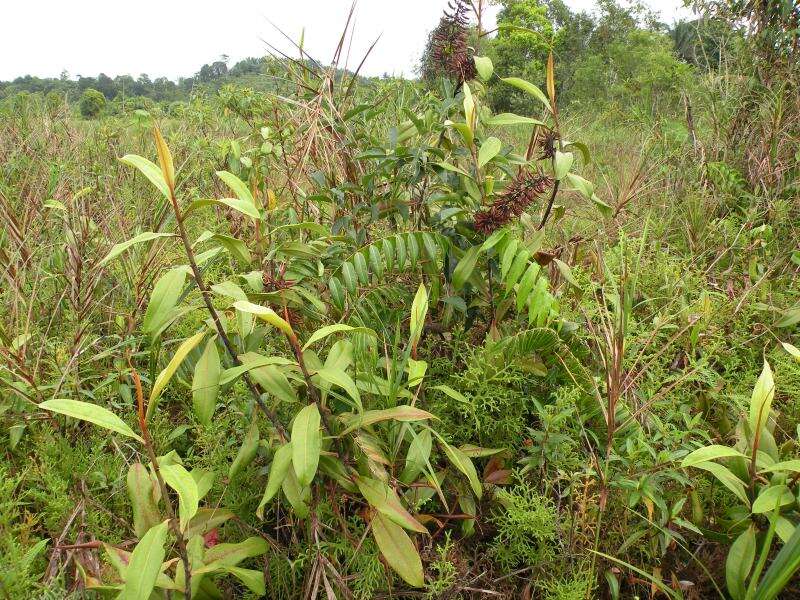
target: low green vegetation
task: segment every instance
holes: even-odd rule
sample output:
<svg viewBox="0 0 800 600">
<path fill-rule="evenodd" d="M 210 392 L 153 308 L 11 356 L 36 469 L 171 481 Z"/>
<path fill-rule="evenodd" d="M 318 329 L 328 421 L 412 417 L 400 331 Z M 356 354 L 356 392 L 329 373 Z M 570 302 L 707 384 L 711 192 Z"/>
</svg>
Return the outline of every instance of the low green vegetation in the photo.
<svg viewBox="0 0 800 600">
<path fill-rule="evenodd" d="M 602 0 L 595 14 L 575 13 L 560 1 L 502 0 L 497 32 L 485 31 L 481 4 L 458 0 L 449 7 L 423 50 L 419 80 L 366 78 L 334 63 L 270 58 L 228 71 L 224 61 L 199 73 L 208 84 L 132 105 L 115 93 L 64 79 L 63 89 L 24 89 L 26 78 L 0 86 L 0 300 L 0 596 L 11 598 L 539 598 L 549 600 L 604 598 L 792 598 L 800 594 L 800 365 L 797 225 L 800 205 L 800 123 L 797 10 L 791 3 L 696 3 L 701 19 L 667 28 L 645 10 Z"/>
</svg>

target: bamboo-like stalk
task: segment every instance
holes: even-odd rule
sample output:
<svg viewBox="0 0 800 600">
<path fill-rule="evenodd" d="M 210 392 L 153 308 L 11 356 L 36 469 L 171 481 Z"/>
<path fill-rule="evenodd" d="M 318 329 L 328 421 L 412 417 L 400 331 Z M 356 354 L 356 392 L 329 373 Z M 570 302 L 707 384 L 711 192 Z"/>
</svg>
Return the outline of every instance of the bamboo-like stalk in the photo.
<svg viewBox="0 0 800 600">
<path fill-rule="evenodd" d="M 136 392 L 138 419 L 145 447 L 152 464 L 164 501 L 171 528 L 175 536 L 179 555 L 184 568 L 185 584 L 184 595 L 186 600 L 191 600 L 191 573 L 186 540 L 180 527 L 180 523 L 176 518 L 175 512 L 168 494 L 168 490 L 161 474 L 155 451 L 147 424 L 141 381 L 137 371 L 129 360 L 129 365 Z"/>
</svg>

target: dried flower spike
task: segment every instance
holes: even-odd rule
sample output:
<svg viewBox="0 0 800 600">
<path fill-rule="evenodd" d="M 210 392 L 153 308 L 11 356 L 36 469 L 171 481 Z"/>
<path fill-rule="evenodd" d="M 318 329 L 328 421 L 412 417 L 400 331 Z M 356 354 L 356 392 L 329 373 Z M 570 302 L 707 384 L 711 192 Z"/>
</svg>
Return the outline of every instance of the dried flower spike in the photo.
<svg viewBox="0 0 800 600">
<path fill-rule="evenodd" d="M 468 14 L 469 8 L 466 0 L 455 0 L 455 3 L 449 3 L 451 12 L 445 11 L 437 27 L 432 34 L 432 48 L 431 57 L 436 70 L 445 74 L 454 79 L 460 84 L 475 78 L 477 73 L 473 57 L 468 44 L 469 33 L 467 28 L 469 21 Z"/>
<path fill-rule="evenodd" d="M 489 207 L 476 213 L 474 223 L 476 230 L 488 235 L 518 217 L 546 190 L 552 186 L 553 182 L 549 177 L 534 173 L 524 172 L 519 174 L 495 200 Z"/>
</svg>

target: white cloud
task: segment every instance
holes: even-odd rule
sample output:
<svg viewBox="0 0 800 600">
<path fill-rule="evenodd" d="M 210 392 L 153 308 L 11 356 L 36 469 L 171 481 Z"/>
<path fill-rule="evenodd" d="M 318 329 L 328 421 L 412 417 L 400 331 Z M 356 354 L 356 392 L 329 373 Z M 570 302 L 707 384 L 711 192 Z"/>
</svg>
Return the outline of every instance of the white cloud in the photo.
<svg viewBox="0 0 800 600">
<path fill-rule="evenodd" d="M 195 73 L 202 64 L 218 59 L 221 54 L 229 55 L 232 62 L 248 56 L 262 56 L 268 51 L 266 41 L 295 56 L 297 52 L 268 21 L 273 22 L 295 40 L 304 29 L 306 49 L 316 58 L 329 62 L 338 43 L 352 0 L 229 0 L 225 2 L 205 0 L 137 0 L 133 2 L 90 0 L 67 2 L 60 0 L 24 0 L 4 3 L 0 35 L 0 80 L 8 80 L 20 75 L 57 76 L 65 69 L 71 75 L 94 76 L 101 72 L 111 75 L 148 73 L 151 77 L 166 76 L 174 79 Z M 355 15 L 355 34 L 350 51 L 350 67 L 356 66 L 372 42 L 382 33 L 381 39 L 365 63 L 364 72 L 370 74 L 392 73 L 411 75 L 428 33 L 434 27 L 447 0 L 359 0 Z M 669 22 L 682 0 L 653 1 Z M 568 4 L 587 9 L 593 4 L 591 0 L 570 0 Z"/>
</svg>

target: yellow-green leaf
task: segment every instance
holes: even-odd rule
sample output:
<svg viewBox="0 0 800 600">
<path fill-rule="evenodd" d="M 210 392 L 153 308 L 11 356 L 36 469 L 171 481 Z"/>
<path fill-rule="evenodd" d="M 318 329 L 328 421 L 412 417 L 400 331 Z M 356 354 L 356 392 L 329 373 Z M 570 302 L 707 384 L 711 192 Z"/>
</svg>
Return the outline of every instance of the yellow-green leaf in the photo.
<svg viewBox="0 0 800 600">
<path fill-rule="evenodd" d="M 356 428 L 368 426 L 381 421 L 392 420 L 403 422 L 412 422 L 436 418 L 433 414 L 413 406 L 405 405 L 400 405 L 389 409 L 369 410 L 360 414 L 354 415 L 346 419 L 347 431 L 350 431 Z"/>
<path fill-rule="evenodd" d="M 129 240 L 114 245 L 106 256 L 98 263 L 98 267 L 103 266 L 120 255 L 133 245 L 164 237 L 173 237 L 173 234 L 167 233 L 144 232 Z"/>
<path fill-rule="evenodd" d="M 147 531 L 158 523 L 161 517 L 156 502 L 155 487 L 156 483 L 148 470 L 142 463 L 136 462 L 129 468 L 126 480 L 128 493 L 133 512 L 134 531 L 139 538 L 143 537 Z"/>
<path fill-rule="evenodd" d="M 574 161 L 574 154 L 571 152 L 561 152 L 556 150 L 553 160 L 554 170 L 554 178 L 557 180 L 561 180 L 569 173 Z"/>
<path fill-rule="evenodd" d="M 489 126 L 505 126 L 528 125 L 544 125 L 544 123 L 539 120 L 511 113 L 499 113 L 501 114 L 494 115 L 484 120 L 484 123 Z"/>
<path fill-rule="evenodd" d="M 175 309 L 182 292 L 186 276 L 185 270 L 180 268 L 173 268 L 158 279 L 154 287 L 143 320 L 142 329 L 147 333 L 153 335 L 161 331 L 164 326 L 175 315 Z"/>
<path fill-rule="evenodd" d="M 125 164 L 133 167 L 137 169 L 163 194 L 165 198 L 170 199 L 171 195 L 169 187 L 160 168 L 152 162 L 140 156 L 130 154 L 122 157 L 120 161 Z"/>
<path fill-rule="evenodd" d="M 326 382 L 342 388 L 354 399 L 359 406 L 361 405 L 361 399 L 360 394 L 356 385 L 352 378 L 343 370 L 339 368 L 330 366 L 318 370 L 317 375 Z"/>
<path fill-rule="evenodd" d="M 730 447 L 719 445 L 710 445 L 698 449 L 690 453 L 682 461 L 680 466 L 684 468 L 694 466 L 700 463 L 713 460 L 736 457 L 748 459 L 746 455 Z"/>
<path fill-rule="evenodd" d="M 754 526 L 750 525 L 732 544 L 727 556 L 726 565 L 726 578 L 727 588 L 733 600 L 743 600 L 745 596 L 745 582 L 752 568 L 756 549 L 756 538 Z"/>
<path fill-rule="evenodd" d="M 744 483 L 737 477 L 725 466 L 710 461 L 698 463 L 693 466 L 707 471 L 711 473 L 740 500 L 747 506 L 750 507 L 750 502 L 747 496 Z"/>
<path fill-rule="evenodd" d="M 222 369 L 219 353 L 214 339 L 212 338 L 207 343 L 203 353 L 195 366 L 192 384 L 193 408 L 198 421 L 206 427 L 210 426 L 214 411 L 218 394 Z"/>
<path fill-rule="evenodd" d="M 314 402 L 304 407 L 296 416 L 293 422 L 291 435 L 292 439 L 292 462 L 298 482 L 301 487 L 307 487 L 313 479 L 318 466 L 321 449 L 322 435 L 320 429 L 321 418 L 318 408 Z"/>
<path fill-rule="evenodd" d="M 255 557 L 264 554 L 269 548 L 268 542 L 261 537 L 252 536 L 238 543 L 224 543 L 218 544 L 206 550 L 202 560 L 207 564 L 196 571 L 199 573 L 212 571 L 215 569 L 232 567 L 246 559 Z"/>
<path fill-rule="evenodd" d="M 161 394 L 178 368 L 188 355 L 202 340 L 206 333 L 205 331 L 201 331 L 193 336 L 185 340 L 177 349 L 173 357 L 165 368 L 157 377 L 153 385 L 148 403 L 146 414 L 148 420 L 156 407 Z"/>
<path fill-rule="evenodd" d="M 277 493 L 281 488 L 282 484 L 288 473 L 292 462 L 292 444 L 289 442 L 278 448 L 275 453 L 273 459 L 270 469 L 268 481 L 262 498 L 256 510 L 256 515 L 263 520 L 263 510 L 266 505 Z"/>
<path fill-rule="evenodd" d="M 266 587 L 264 578 L 264 574 L 261 570 L 248 569 L 237 567 L 224 567 L 223 570 L 233 575 L 238 579 L 252 592 L 258 597 L 264 597 L 266 593 Z"/>
<path fill-rule="evenodd" d="M 270 308 L 261 306 L 247 301 L 237 301 L 232 306 L 237 310 L 254 315 L 288 335 L 295 335 L 289 323 L 282 318 Z"/>
<path fill-rule="evenodd" d="M 502 142 L 496 137 L 488 137 L 481 145 L 478 155 L 478 166 L 482 168 L 498 154 L 502 146 Z"/>
<path fill-rule="evenodd" d="M 753 503 L 751 513 L 758 514 L 769 513 L 773 511 L 778 507 L 786 506 L 795 502 L 795 498 L 790 489 L 785 485 L 775 485 L 764 488 Z"/>
<path fill-rule="evenodd" d="M 164 179 L 170 190 L 174 190 L 175 186 L 175 173 L 173 159 L 170 151 L 157 125 L 154 125 L 154 134 L 158 156 L 159 163 Z"/>
<path fill-rule="evenodd" d="M 755 435 L 766 423 L 770 413 L 772 401 L 774 397 L 775 387 L 772 371 L 768 362 L 764 361 L 762 372 L 753 390 L 750 404 L 749 421 L 751 432 Z"/>
<path fill-rule="evenodd" d="M 160 470 L 165 483 L 177 492 L 179 500 L 179 517 L 181 530 L 185 530 L 191 520 L 197 512 L 199 503 L 199 493 L 197 484 L 194 478 L 182 465 L 176 464 L 160 465 Z"/>
<path fill-rule="evenodd" d="M 546 69 L 546 84 L 551 106 L 554 110 L 556 103 L 554 57 L 552 50 L 549 52 Z"/>
<path fill-rule="evenodd" d="M 487 81 L 490 79 L 493 73 L 493 64 L 490 58 L 485 56 L 475 56 L 474 60 L 478 73 L 482 80 Z"/>
<path fill-rule="evenodd" d="M 780 342 L 785 351 L 789 353 L 796 361 L 800 362 L 800 349 L 793 345 L 785 342 Z"/>
<path fill-rule="evenodd" d="M 502 78 L 502 81 L 523 91 L 540 101 L 548 110 L 552 110 L 548 99 L 542 91 L 542 90 L 535 85 L 523 79 L 515 77 L 509 77 L 507 78 Z"/>
<path fill-rule="evenodd" d="M 454 291 L 458 292 L 471 277 L 481 250 L 481 246 L 471 246 L 464 254 L 454 269 L 451 280 Z"/>
<path fill-rule="evenodd" d="M 53 399 L 39 404 L 40 408 L 71 417 L 87 421 L 107 429 L 138 440 L 143 441 L 122 419 L 104 407 L 85 402 L 67 399 Z"/>
<path fill-rule="evenodd" d="M 427 533 L 425 527 L 414 518 L 402 504 L 395 491 L 385 483 L 369 477 L 357 476 L 356 483 L 362 495 L 372 507 L 399 525 L 412 531 Z"/>
<path fill-rule="evenodd" d="M 149 530 L 139 542 L 131 555 L 126 574 L 125 584 L 118 598 L 120 600 L 139 600 L 150 597 L 158 577 L 162 570 L 162 566 L 166 553 L 165 545 L 168 531 L 168 522 L 164 521 Z"/>
<path fill-rule="evenodd" d="M 421 282 L 412 304 L 410 322 L 410 345 L 415 348 L 422 334 L 424 324 L 428 309 L 428 295 L 425 286 Z"/>
<path fill-rule="evenodd" d="M 421 559 L 417 550 L 412 541 L 404 529 L 390 520 L 379 512 L 376 512 L 371 522 L 373 536 L 380 551 L 391 568 L 395 570 L 405 582 L 414 587 L 424 587 L 424 576 Z"/>
<path fill-rule="evenodd" d="M 216 174 L 233 191 L 239 199 L 255 207 L 255 201 L 250 191 L 245 183 L 235 175 L 226 171 L 217 171 Z"/>
<path fill-rule="evenodd" d="M 302 350 L 305 350 L 315 343 L 333 334 L 341 332 L 358 333 L 362 333 L 370 335 L 374 337 L 376 336 L 375 332 L 371 329 L 366 327 L 355 327 L 348 325 L 339 323 L 323 327 L 314 332 L 304 345 Z"/>
<path fill-rule="evenodd" d="M 287 500 L 289 502 L 298 518 L 303 519 L 309 517 L 309 508 L 306 499 L 308 488 L 301 488 L 298 482 L 294 471 L 289 469 L 282 484 L 282 489 Z"/>
<path fill-rule="evenodd" d="M 470 458 L 459 449 L 448 444 L 442 440 L 440 440 L 445 453 L 447 457 L 454 466 L 466 476 L 475 495 L 479 498 L 482 496 L 482 487 L 475 468 Z"/>
<path fill-rule="evenodd" d="M 239 198 L 222 198 L 220 199 L 203 199 L 192 202 L 184 213 L 186 215 L 196 210 L 212 205 L 220 205 L 227 206 L 241 213 L 259 220 L 261 216 L 254 204 Z"/>
<path fill-rule="evenodd" d="M 229 470 L 229 479 L 233 479 L 240 471 L 248 466 L 256 456 L 260 437 L 257 420 L 254 418 L 243 441 L 242 445 Z"/>
</svg>

